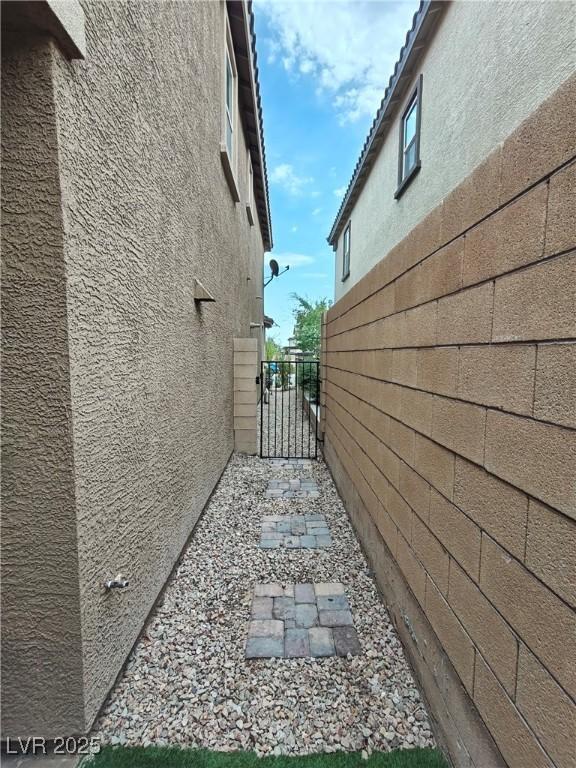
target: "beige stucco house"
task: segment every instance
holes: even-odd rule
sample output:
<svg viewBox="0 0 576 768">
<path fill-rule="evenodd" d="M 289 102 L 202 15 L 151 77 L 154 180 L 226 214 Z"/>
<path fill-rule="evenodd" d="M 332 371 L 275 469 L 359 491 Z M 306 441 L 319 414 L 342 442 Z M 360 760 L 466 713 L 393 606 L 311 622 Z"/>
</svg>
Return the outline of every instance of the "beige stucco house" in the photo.
<svg viewBox="0 0 576 768">
<path fill-rule="evenodd" d="M 574 3 L 554 0 L 533 3 L 520 0 L 509 2 L 432 2 L 425 0 L 420 9 L 370 131 L 328 238 L 336 252 L 335 299 L 344 295 L 458 185 L 528 116 L 575 71 L 574 32 L 576 24 Z M 402 125 L 406 129 L 401 147 Z"/>
<path fill-rule="evenodd" d="M 262 336 L 263 254 L 272 246 L 260 101 L 250 4 L 242 2 L 109 3 L 45 0 L 2 4 L 2 309 L 3 331 L 2 685 L 2 737 L 86 733 L 123 664 L 222 471 L 235 444 L 233 352 L 255 351 Z M 104 584 L 121 572 L 129 582 L 129 589 L 106 589 Z M 245 409 L 255 402 L 256 393 L 242 391 L 240 400 Z"/>
<path fill-rule="evenodd" d="M 576 206 L 576 5 L 566 2 L 455 2 L 422 2 L 328 238 L 336 250 L 336 302 L 326 315 L 322 336 L 322 425 L 325 457 L 361 539 L 437 725 L 436 731 L 457 767 L 567 768 L 576 764 Z"/>
</svg>

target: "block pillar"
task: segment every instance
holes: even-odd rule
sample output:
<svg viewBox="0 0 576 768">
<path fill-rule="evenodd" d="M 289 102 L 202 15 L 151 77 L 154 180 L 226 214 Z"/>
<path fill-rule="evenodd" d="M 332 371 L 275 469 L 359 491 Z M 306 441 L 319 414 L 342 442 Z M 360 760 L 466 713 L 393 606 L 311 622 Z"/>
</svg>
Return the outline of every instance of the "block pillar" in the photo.
<svg viewBox="0 0 576 768">
<path fill-rule="evenodd" d="M 258 356 L 258 340 L 254 338 L 234 338 L 234 447 L 236 451 L 253 455 L 257 454 L 257 417 L 258 387 L 256 380 L 259 375 Z"/>
</svg>

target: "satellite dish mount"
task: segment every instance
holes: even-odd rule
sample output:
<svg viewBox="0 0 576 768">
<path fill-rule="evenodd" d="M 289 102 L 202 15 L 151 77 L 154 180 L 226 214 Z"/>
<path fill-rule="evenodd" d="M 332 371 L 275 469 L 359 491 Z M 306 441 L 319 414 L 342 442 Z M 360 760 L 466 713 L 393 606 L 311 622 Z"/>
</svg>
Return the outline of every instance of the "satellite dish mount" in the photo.
<svg viewBox="0 0 576 768">
<path fill-rule="evenodd" d="M 279 277 L 282 273 L 283 274 L 289 270 L 289 265 L 287 265 L 285 269 L 280 272 L 280 269 L 278 263 L 275 259 L 271 259 L 269 263 L 271 274 L 269 278 L 265 281 L 264 286 L 265 288 L 275 277 Z"/>
</svg>

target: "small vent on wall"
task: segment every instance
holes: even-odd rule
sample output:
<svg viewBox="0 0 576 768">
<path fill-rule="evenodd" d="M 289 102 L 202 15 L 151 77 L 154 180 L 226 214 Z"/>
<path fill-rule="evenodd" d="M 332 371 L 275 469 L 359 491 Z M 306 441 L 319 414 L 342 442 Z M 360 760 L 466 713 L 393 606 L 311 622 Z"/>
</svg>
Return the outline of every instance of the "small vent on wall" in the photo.
<svg viewBox="0 0 576 768">
<path fill-rule="evenodd" d="M 212 295 L 203 285 L 198 279 L 194 279 L 194 300 L 197 302 L 213 302 L 216 300 Z"/>
</svg>

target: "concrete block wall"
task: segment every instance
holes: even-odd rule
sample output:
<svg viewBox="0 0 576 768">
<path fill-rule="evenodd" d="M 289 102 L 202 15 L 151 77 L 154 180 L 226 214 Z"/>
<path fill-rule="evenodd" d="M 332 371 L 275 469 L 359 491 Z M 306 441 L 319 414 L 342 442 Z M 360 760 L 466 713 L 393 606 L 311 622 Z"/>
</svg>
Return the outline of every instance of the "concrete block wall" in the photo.
<svg viewBox="0 0 576 768">
<path fill-rule="evenodd" d="M 258 393 L 256 380 L 258 375 L 258 340 L 251 338 L 234 338 L 234 446 L 236 451 L 253 455 L 257 454 L 257 403 Z"/>
<path fill-rule="evenodd" d="M 325 455 L 369 557 L 438 724 L 439 733 L 457 766 L 567 767 L 576 765 L 576 142 L 576 78 L 572 77 L 506 140 L 327 313 L 324 380 Z"/>
</svg>

